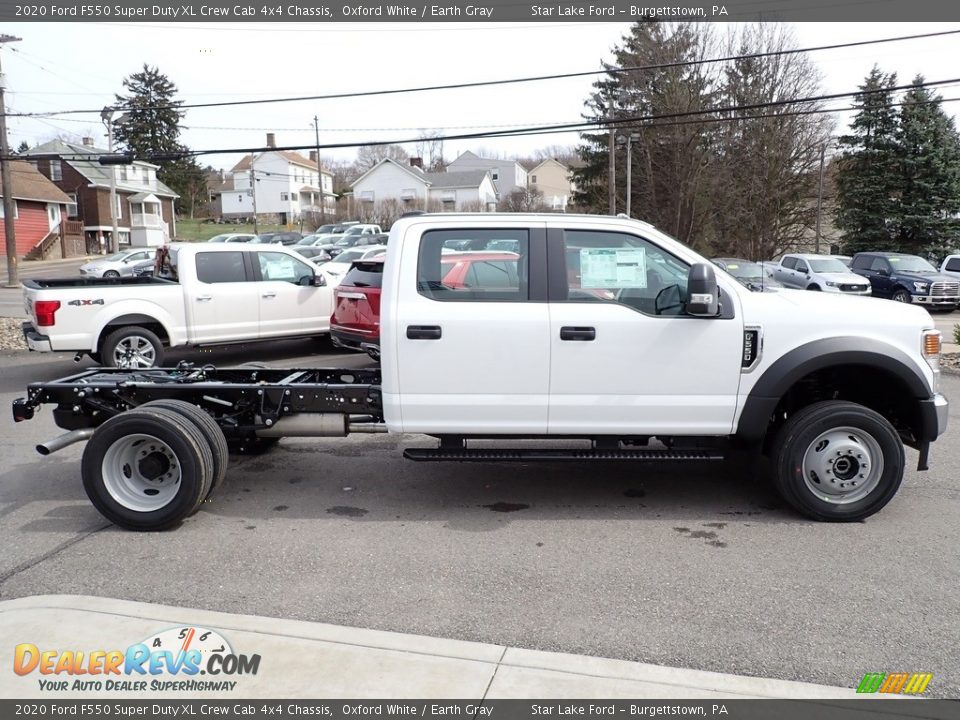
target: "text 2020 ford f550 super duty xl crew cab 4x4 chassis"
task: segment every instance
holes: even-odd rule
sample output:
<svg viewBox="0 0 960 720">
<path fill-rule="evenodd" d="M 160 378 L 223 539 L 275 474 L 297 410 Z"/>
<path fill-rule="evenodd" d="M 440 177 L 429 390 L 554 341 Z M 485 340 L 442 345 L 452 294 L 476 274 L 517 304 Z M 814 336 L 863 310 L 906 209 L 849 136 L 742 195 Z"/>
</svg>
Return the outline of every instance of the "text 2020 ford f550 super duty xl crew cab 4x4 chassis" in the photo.
<svg viewBox="0 0 960 720">
<path fill-rule="evenodd" d="M 436 449 L 408 449 L 404 456 L 416 460 L 678 461 L 719 459 L 733 447 L 770 455 L 776 489 L 799 512 L 819 520 L 857 520 L 877 512 L 895 495 L 904 474 L 904 444 L 919 449 L 919 469 L 926 469 L 929 446 L 946 428 L 948 402 L 938 391 L 940 336 L 925 309 L 815 293 L 752 293 L 688 248 L 643 223 L 614 217 L 555 215 L 441 214 L 404 217 L 392 228 L 382 285 L 380 369 L 92 369 L 59 381 L 30 385 L 27 398 L 14 402 L 14 419 L 26 421 L 43 402 L 55 404 L 54 421 L 68 432 L 37 448 L 45 454 L 86 438 L 82 478 L 91 501 L 111 521 L 134 530 L 170 527 L 192 513 L 225 477 L 229 441 L 244 447 L 285 436 L 333 437 L 355 432 L 420 432 L 439 439 Z M 442 259 L 451 247 L 479 249 L 508 240 L 516 250 L 515 266 L 473 264 L 476 274 L 454 288 L 443 283 Z M 538 439 L 538 449 L 478 448 L 475 439 Z M 581 449 L 568 448 L 576 437 L 585 441 Z"/>
</svg>

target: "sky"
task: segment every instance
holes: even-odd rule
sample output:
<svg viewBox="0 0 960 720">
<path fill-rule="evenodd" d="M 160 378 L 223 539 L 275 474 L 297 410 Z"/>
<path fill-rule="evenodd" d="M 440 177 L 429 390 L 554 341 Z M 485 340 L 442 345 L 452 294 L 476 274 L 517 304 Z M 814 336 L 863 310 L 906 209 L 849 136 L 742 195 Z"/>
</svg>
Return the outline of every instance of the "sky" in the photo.
<svg viewBox="0 0 960 720">
<path fill-rule="evenodd" d="M 0 48 L 0 62 L 6 78 L 8 112 L 44 112 L 76 109 L 95 110 L 113 102 L 124 78 L 149 63 L 174 81 L 184 102 L 214 102 L 364 91 L 599 70 L 630 26 L 622 23 L 530 23 L 321 24 L 115 23 L 8 23 L 3 31 L 23 39 Z M 187 110 L 182 140 L 190 149 L 205 150 L 264 146 L 267 132 L 275 132 L 277 145 L 313 145 L 313 116 L 319 117 L 320 144 L 413 138 L 431 131 L 453 134 L 508 127 L 580 121 L 593 76 L 506 86 L 425 92 L 377 97 L 294 102 Z M 811 53 L 825 94 L 854 91 L 875 63 L 907 82 L 919 73 L 931 80 L 960 78 L 960 37 L 944 37 Z M 943 23 L 790 23 L 798 48 L 960 28 Z M 93 137 L 98 145 L 106 147 L 105 131 L 97 112 L 37 119 L 9 118 L 10 147 L 47 141 L 59 135 Z M 577 134 L 445 142 L 444 155 L 448 161 L 467 149 L 503 156 L 527 156 L 548 145 L 575 146 Z M 200 164 L 229 169 L 239 158 L 238 153 L 199 157 Z M 323 158 L 351 160 L 356 149 L 320 150 Z M 944 98 L 960 97 L 960 80 L 940 91 Z M 960 102 L 944 105 L 952 115 L 960 109 Z M 850 117 L 837 115 L 840 130 Z"/>
</svg>

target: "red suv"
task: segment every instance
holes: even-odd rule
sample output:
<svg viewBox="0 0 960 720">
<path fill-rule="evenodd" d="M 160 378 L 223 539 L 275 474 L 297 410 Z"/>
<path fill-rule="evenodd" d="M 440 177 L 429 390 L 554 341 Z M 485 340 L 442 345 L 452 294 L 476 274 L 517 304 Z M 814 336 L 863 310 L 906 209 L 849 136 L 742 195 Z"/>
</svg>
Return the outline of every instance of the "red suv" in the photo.
<svg viewBox="0 0 960 720">
<path fill-rule="evenodd" d="M 329 327 L 334 346 L 365 352 L 375 359 L 379 359 L 379 318 L 384 259 L 381 257 L 354 262 L 344 279 L 334 290 L 334 309 Z M 495 252 L 473 251 L 469 252 L 444 253 L 440 260 L 443 271 L 443 285 L 452 289 L 467 289 L 481 287 L 519 287 L 517 267 L 519 256 L 513 252 Z"/>
</svg>

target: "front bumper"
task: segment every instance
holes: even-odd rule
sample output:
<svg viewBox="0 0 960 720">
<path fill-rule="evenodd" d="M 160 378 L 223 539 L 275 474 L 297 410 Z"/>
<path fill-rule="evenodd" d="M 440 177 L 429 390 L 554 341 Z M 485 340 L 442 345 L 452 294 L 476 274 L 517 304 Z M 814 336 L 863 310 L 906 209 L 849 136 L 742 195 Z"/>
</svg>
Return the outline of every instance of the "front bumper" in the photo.
<svg viewBox="0 0 960 720">
<path fill-rule="evenodd" d="M 952 296 L 924 296 L 914 295 L 911 300 L 915 303 L 923 305 L 940 306 L 957 306 L 960 302 L 960 297 Z"/>
<path fill-rule="evenodd" d="M 934 441 L 947 430 L 949 404 L 947 398 L 942 395 L 938 394 L 931 398 L 920 401 L 923 437 L 919 439 L 926 442 Z"/>
<path fill-rule="evenodd" d="M 26 321 L 22 323 L 21 328 L 26 343 L 30 351 L 47 352 L 52 352 L 51 342 L 47 336 L 42 335 L 35 330 L 31 322 Z"/>
</svg>

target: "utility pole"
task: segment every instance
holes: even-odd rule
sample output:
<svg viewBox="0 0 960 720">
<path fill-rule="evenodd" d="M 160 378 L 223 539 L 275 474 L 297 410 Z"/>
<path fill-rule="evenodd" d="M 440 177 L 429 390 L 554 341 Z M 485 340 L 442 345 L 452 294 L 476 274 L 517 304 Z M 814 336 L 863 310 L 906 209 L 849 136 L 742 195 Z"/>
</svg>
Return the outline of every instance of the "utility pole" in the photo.
<svg viewBox="0 0 960 720">
<path fill-rule="evenodd" d="M 4 94 L 6 86 L 5 76 L 0 68 L 0 189 L 2 196 L 4 213 L 5 245 L 7 260 L 7 287 L 19 287 L 18 268 L 18 261 L 15 230 L 15 201 L 13 197 L 13 192 L 6 122 L 6 111 Z M 0 46 L 6 43 L 17 42 L 22 38 L 0 33 Z"/>
<path fill-rule="evenodd" d="M 821 145 L 820 152 L 819 183 L 818 189 L 816 217 L 815 240 L 815 253 L 820 254 L 821 228 L 821 217 L 825 159 L 826 143 Z"/>
<path fill-rule="evenodd" d="M 256 157 L 253 153 L 251 155 L 250 180 L 253 209 L 254 231 L 254 235 L 259 235 L 257 212 L 255 176 L 255 172 L 254 165 Z"/>
<path fill-rule="evenodd" d="M 116 168 L 110 165 L 110 197 L 112 230 L 109 248 L 109 253 L 115 253 L 119 251 L 118 223 L 117 210 L 116 177 Z M 113 155 L 113 120 L 114 108 L 107 106 L 101 111 L 101 117 L 107 129 L 108 141 L 108 152 Z"/>
<path fill-rule="evenodd" d="M 313 117 L 315 133 L 315 147 L 317 162 L 317 169 L 318 173 L 317 177 L 319 190 L 319 195 L 321 210 L 321 216 L 320 225 L 325 224 L 326 220 L 325 209 L 325 204 L 323 190 L 323 179 L 320 166 L 320 152 L 318 116 Z"/>
<path fill-rule="evenodd" d="M 608 172 L 609 198 L 609 213 L 612 217 L 616 215 L 616 197 L 615 148 L 615 130 L 612 126 L 609 131 L 608 146 L 609 163 Z"/>
</svg>

